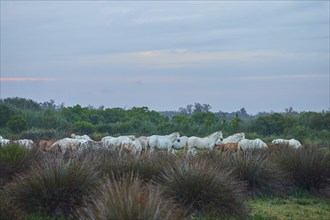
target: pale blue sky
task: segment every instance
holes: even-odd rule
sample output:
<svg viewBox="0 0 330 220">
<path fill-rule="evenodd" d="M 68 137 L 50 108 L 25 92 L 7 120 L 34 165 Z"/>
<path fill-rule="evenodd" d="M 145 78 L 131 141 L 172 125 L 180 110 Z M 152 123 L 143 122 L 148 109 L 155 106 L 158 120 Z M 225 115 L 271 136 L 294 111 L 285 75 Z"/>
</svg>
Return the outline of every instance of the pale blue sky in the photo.
<svg viewBox="0 0 330 220">
<path fill-rule="evenodd" d="M 256 113 L 262 111 L 282 111 L 291 106 L 298 111 L 316 111 L 329 110 L 329 1 L 191 1 L 174 2 L 170 1 L 95 1 L 1 1 L 1 98 L 20 96 L 42 102 L 52 99 L 59 104 L 63 102 L 67 107 L 75 104 L 112 107 L 121 107 L 146 106 L 153 110 L 177 110 L 181 107 L 198 102 L 212 105 L 212 111 L 235 111 L 244 106 L 249 113 Z"/>
</svg>

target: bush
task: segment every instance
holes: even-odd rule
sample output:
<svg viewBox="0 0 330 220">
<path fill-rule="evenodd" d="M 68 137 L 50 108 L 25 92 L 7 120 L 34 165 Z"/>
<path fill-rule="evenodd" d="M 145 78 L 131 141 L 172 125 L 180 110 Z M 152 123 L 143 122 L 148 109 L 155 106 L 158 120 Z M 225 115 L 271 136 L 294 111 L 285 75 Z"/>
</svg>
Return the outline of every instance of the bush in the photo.
<svg viewBox="0 0 330 220">
<path fill-rule="evenodd" d="M 0 148 L 0 186 L 4 185 L 4 184 L 12 179 L 15 173 L 16 174 L 22 172 L 30 167 L 31 161 L 32 160 L 34 151 L 31 151 L 17 145 L 13 144 L 10 144 Z"/>
<path fill-rule="evenodd" d="M 87 199 L 85 202 L 89 208 L 80 210 L 80 218 L 83 219 L 117 220 L 124 219 L 122 220 L 139 219 L 183 219 L 182 211 L 172 202 L 161 197 L 160 191 L 158 189 L 151 186 L 145 186 L 140 179 L 131 174 L 129 174 L 118 180 L 107 179 L 103 185 L 94 194 L 93 199 Z"/>
<path fill-rule="evenodd" d="M 65 163 L 61 160 L 47 161 L 46 159 L 43 163 L 35 164 L 31 167 L 31 171 L 27 174 L 18 176 L 17 179 L 8 185 L 8 196 L 12 203 L 16 205 L 19 209 L 27 214 L 37 214 L 42 216 L 57 217 L 61 217 L 69 218 L 75 216 L 76 209 L 82 205 L 82 197 L 89 194 L 98 184 L 99 173 L 87 161 L 81 162 L 77 162 Z"/>
<path fill-rule="evenodd" d="M 101 165 L 103 172 L 109 174 L 113 174 L 114 178 L 118 179 L 122 177 L 128 173 L 132 173 L 137 176 L 138 176 L 143 180 L 147 182 L 155 179 L 160 176 L 164 168 L 168 167 L 176 159 L 171 155 L 166 154 L 168 153 L 159 153 L 157 152 L 151 155 L 141 155 L 140 157 L 136 157 L 132 155 L 128 154 L 122 155 L 124 156 L 119 156 L 117 152 L 114 152 L 110 158 L 104 158 L 104 162 Z"/>
<path fill-rule="evenodd" d="M 258 151 L 245 152 L 241 155 L 238 154 L 226 155 L 222 158 L 222 165 L 228 168 L 232 168 L 234 173 L 239 180 L 246 182 L 250 193 L 252 196 L 261 195 L 278 195 L 290 192 L 289 191 L 291 182 L 290 179 L 290 175 L 271 160 L 268 152 Z"/>
<path fill-rule="evenodd" d="M 210 217 L 228 217 L 245 218 L 247 214 L 247 209 L 243 200 L 243 184 L 235 179 L 232 175 L 232 172 L 228 170 L 222 170 L 205 160 L 197 159 L 185 160 L 177 161 L 172 167 L 166 168 L 162 176 L 157 181 L 160 185 L 163 191 L 164 196 L 171 198 L 175 201 L 183 206 L 186 210 L 186 216 L 196 214 L 201 217 L 209 216 Z"/>
<path fill-rule="evenodd" d="M 53 129 L 46 130 L 44 129 L 36 129 L 35 128 L 28 130 L 24 131 L 20 134 L 20 138 L 23 139 L 30 139 L 34 141 L 42 140 L 42 139 L 46 140 L 55 139 L 59 137 L 60 132 Z"/>
<path fill-rule="evenodd" d="M 305 190 L 310 191 L 322 189 L 322 185 L 327 182 L 327 178 L 330 178 L 330 162 L 330 153 L 322 150 L 318 147 L 306 146 L 304 148 L 296 149 L 288 148 L 284 148 L 280 150 L 275 151 L 274 159 L 280 166 L 291 174 L 293 179 L 294 185 L 299 188 Z"/>
<path fill-rule="evenodd" d="M 21 116 L 15 115 L 17 116 L 13 116 L 7 121 L 6 126 L 7 127 L 12 131 L 16 133 L 20 133 L 21 132 L 27 128 L 27 124 L 25 120 L 25 118 L 24 120 Z"/>
</svg>

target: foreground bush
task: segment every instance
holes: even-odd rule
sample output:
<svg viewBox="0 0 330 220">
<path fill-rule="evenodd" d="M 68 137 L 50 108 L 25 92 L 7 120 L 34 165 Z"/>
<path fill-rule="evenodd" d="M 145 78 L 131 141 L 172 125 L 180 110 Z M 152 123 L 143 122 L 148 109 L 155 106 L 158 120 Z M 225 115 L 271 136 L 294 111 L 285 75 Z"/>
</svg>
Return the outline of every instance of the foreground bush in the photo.
<svg viewBox="0 0 330 220">
<path fill-rule="evenodd" d="M 284 169 L 290 173 L 293 179 L 295 186 L 301 189 L 309 191 L 319 190 L 326 185 L 327 181 L 330 177 L 330 162 L 330 154 L 316 147 L 306 147 L 298 149 L 286 148 L 279 150 L 274 153 L 274 160 Z"/>
<path fill-rule="evenodd" d="M 147 182 L 151 180 L 154 180 L 160 176 L 164 168 L 168 167 L 174 162 L 176 158 L 172 155 L 168 155 L 167 153 L 158 152 L 151 155 L 141 155 L 140 157 L 136 157 L 129 154 L 126 154 L 119 157 L 118 153 L 114 153 L 108 157 L 103 158 L 104 161 L 100 164 L 102 171 L 107 174 L 111 174 L 112 177 L 119 179 L 129 173 L 132 173 L 137 176 L 141 179 Z"/>
<path fill-rule="evenodd" d="M 247 209 L 243 200 L 243 185 L 233 177 L 231 171 L 220 169 L 204 160 L 198 159 L 191 159 L 178 161 L 170 168 L 167 168 L 157 182 L 159 183 L 163 191 L 164 196 L 171 198 L 175 201 L 183 206 L 187 212 L 186 215 L 197 215 L 201 217 L 205 216 L 212 217 L 228 217 L 245 218 L 247 214 Z"/>
<path fill-rule="evenodd" d="M 30 167 L 31 161 L 31 160 L 36 152 L 34 151 L 36 150 L 31 151 L 17 145 L 13 144 L 10 144 L 0 148 L 0 186 L 4 185 L 4 184 L 12 179 L 14 175 L 22 172 Z"/>
<path fill-rule="evenodd" d="M 67 218 L 75 216 L 76 209 L 81 207 L 82 203 L 82 197 L 88 195 L 98 184 L 99 173 L 93 168 L 92 164 L 85 162 L 76 162 L 66 163 L 61 160 L 54 160 L 52 161 L 44 161 L 43 163 L 35 164 L 31 167 L 31 171 L 24 175 L 19 176 L 8 185 L 7 193 L 9 199 L 18 209 L 27 214 L 39 214 L 44 216 L 57 217 L 63 216 L 63 217 Z"/>
<path fill-rule="evenodd" d="M 170 201 L 162 198 L 159 190 L 149 185 L 150 186 L 143 185 L 143 181 L 131 174 L 132 175 L 126 175 L 119 180 L 111 179 L 113 180 L 107 179 L 103 185 L 95 192 L 93 199 L 87 199 L 85 202 L 89 208 L 87 209 L 81 209 L 79 218 L 84 219 L 117 220 L 133 220 L 144 219 L 153 220 L 160 219 L 164 220 L 169 219 L 183 219 L 182 210 L 176 205 Z"/>
<path fill-rule="evenodd" d="M 252 151 L 250 152 L 245 152 L 242 154 L 236 154 L 224 155 L 222 159 L 222 165 L 228 168 L 232 168 L 234 173 L 238 178 L 238 179 L 247 183 L 248 189 L 252 196 L 261 195 L 279 195 L 289 193 L 291 184 L 290 175 L 271 160 L 268 153 L 263 151 Z"/>
</svg>

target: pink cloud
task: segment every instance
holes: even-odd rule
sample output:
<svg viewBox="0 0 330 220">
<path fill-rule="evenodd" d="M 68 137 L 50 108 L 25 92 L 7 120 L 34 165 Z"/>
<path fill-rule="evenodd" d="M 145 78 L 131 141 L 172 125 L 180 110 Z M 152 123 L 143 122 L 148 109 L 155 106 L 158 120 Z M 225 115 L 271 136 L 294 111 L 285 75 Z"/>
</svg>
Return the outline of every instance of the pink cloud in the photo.
<svg viewBox="0 0 330 220">
<path fill-rule="evenodd" d="M 55 80 L 55 78 L 27 78 L 15 77 L 13 78 L 0 78 L 0 81 L 44 81 Z"/>
</svg>

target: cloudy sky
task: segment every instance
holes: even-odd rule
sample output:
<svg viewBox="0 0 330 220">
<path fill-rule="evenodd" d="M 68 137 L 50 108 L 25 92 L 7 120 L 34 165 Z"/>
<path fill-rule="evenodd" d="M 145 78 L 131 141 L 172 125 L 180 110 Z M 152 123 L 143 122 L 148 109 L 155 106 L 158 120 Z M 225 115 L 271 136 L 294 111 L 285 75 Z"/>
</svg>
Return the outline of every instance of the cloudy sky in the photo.
<svg viewBox="0 0 330 220">
<path fill-rule="evenodd" d="M 281 112 L 291 106 L 297 111 L 316 111 L 329 110 L 329 90 L 330 85 L 329 68 L 329 1 L 190 1 L 159 1 L 155 2 L 147 1 L 1 1 L 1 64 L 0 99 L 19 96 L 41 102 L 53 99 L 58 104 L 64 102 L 66 107 L 74 104 L 125 108 L 146 106 L 153 110 L 175 110 L 196 102 L 212 105 L 212 111 L 236 111 L 243 107 L 251 114 L 263 111 Z"/>
</svg>

